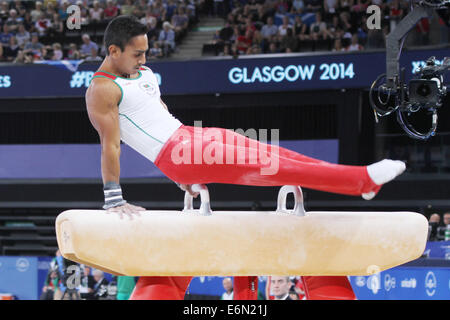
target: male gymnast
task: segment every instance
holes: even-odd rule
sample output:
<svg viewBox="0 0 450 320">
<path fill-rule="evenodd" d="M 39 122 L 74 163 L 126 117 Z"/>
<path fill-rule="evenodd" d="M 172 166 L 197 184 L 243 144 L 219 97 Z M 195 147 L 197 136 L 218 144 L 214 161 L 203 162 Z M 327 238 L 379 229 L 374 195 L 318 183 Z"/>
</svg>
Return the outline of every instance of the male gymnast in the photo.
<svg viewBox="0 0 450 320">
<path fill-rule="evenodd" d="M 147 28 L 132 16 L 119 16 L 108 24 L 104 37 L 106 56 L 98 70 L 94 75 L 85 95 L 89 119 L 99 135 L 101 146 L 101 167 L 105 200 L 104 209 L 126 215 L 137 214 L 146 209 L 127 203 L 123 198 L 120 183 L 120 142 L 122 141 L 151 161 L 169 178 L 178 184 L 180 188 L 194 196 L 199 195 L 191 190 L 191 184 L 221 183 L 260 186 L 297 185 L 322 191 L 373 198 L 384 183 L 389 182 L 405 170 L 404 162 L 386 159 L 368 166 L 351 166 L 334 164 L 311 158 L 290 150 L 274 145 L 268 145 L 226 129 L 185 126 L 169 112 L 165 103 L 161 100 L 158 80 L 150 68 L 144 66 L 148 49 Z M 130 299 L 182 299 L 192 277 L 141 277 Z M 204 158 L 204 154 L 210 154 L 209 159 Z M 276 170 L 271 169 L 276 161 Z M 199 148 L 206 153 L 198 153 Z"/>
</svg>

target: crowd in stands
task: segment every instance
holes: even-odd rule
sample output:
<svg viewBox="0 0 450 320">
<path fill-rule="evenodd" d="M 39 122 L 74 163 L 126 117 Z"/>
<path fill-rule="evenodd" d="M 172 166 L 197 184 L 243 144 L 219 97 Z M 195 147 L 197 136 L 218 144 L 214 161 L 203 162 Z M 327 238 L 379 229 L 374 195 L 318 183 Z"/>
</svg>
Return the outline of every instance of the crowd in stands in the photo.
<svg viewBox="0 0 450 320">
<path fill-rule="evenodd" d="M 168 56 L 176 50 L 176 44 L 180 42 L 191 26 L 198 21 L 198 9 L 202 4 L 202 0 L 85 0 L 81 1 L 67 0 L 24 1 L 16 0 L 12 1 L 0 0 L 0 62 L 30 63 L 41 60 L 83 59 L 96 61 L 102 59 L 106 53 L 102 43 L 103 34 L 109 21 L 119 15 L 129 14 L 137 16 L 141 22 L 148 26 L 149 50 L 148 58 L 155 59 Z M 80 9 L 80 16 L 81 30 L 67 28 L 67 19 L 72 12 L 68 9 L 70 5 L 77 5 Z"/>
<path fill-rule="evenodd" d="M 40 300 L 128 300 L 134 288 L 137 281 L 135 277 L 107 275 L 111 278 L 108 280 L 104 272 L 97 269 L 92 269 L 88 266 L 78 264 L 64 258 L 58 250 L 50 263 L 46 279 L 41 292 Z"/>
<path fill-rule="evenodd" d="M 441 221 L 441 216 L 437 213 L 432 214 L 429 219 L 429 224 L 428 241 L 450 241 L 449 235 L 450 223 L 450 212 L 443 213 L 443 218 Z M 446 233 L 447 230 L 447 235 Z"/>
<path fill-rule="evenodd" d="M 229 56 L 268 53 L 283 53 L 317 51 L 358 51 L 366 49 L 376 49 L 385 47 L 385 37 L 410 11 L 410 0 L 256 0 L 229 0 L 223 12 L 226 25 L 221 30 L 217 31 L 212 41 L 217 55 Z M 422 19 L 415 28 L 414 33 L 419 35 L 415 41 L 417 45 L 427 45 L 429 41 L 429 32 L 430 26 L 429 19 Z M 377 5 L 380 9 L 380 28 L 369 29 L 367 22 L 369 15 L 365 12 L 369 5 Z"/>
</svg>

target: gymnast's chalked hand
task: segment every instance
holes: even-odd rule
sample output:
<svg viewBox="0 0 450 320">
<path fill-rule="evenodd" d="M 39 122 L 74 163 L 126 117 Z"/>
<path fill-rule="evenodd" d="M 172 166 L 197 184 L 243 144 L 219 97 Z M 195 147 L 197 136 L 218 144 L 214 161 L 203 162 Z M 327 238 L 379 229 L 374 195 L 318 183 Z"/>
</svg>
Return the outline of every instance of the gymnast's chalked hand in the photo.
<svg viewBox="0 0 450 320">
<path fill-rule="evenodd" d="M 183 191 L 187 191 L 189 194 L 195 198 L 200 194 L 197 192 L 192 191 L 192 185 L 186 184 L 180 184 L 179 186 Z"/>
<path fill-rule="evenodd" d="M 129 217 L 130 221 L 131 220 L 133 219 L 133 215 L 135 214 L 140 217 L 140 211 L 145 211 L 146 209 L 142 207 L 133 205 L 128 203 L 125 203 L 124 205 L 111 208 L 107 209 L 107 212 L 116 212 L 120 214 L 120 219 L 123 219 L 124 214 Z"/>
</svg>

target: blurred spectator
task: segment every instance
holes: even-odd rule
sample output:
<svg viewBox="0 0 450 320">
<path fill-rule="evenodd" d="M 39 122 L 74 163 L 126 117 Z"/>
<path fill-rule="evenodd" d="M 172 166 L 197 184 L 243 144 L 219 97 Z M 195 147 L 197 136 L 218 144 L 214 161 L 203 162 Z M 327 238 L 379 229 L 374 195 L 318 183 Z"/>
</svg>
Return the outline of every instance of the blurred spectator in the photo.
<svg viewBox="0 0 450 320">
<path fill-rule="evenodd" d="M 437 241 L 437 230 L 439 226 L 440 222 L 440 215 L 436 213 L 435 213 L 431 215 L 429 219 L 429 224 L 428 241 Z"/>
<path fill-rule="evenodd" d="M 59 4 L 56 3 L 56 1 L 46 1 L 44 0 L 44 10 L 45 12 L 48 17 L 52 17 L 56 12 L 56 10 L 55 6 Z"/>
<path fill-rule="evenodd" d="M 321 38 L 325 40 L 328 39 L 333 38 L 333 36 L 331 33 L 327 28 L 326 22 L 322 21 L 322 16 L 318 11 L 316 14 L 316 21 L 310 25 L 310 30 L 311 38 L 315 40 L 319 40 L 319 38 Z"/>
<path fill-rule="evenodd" d="M 333 15 L 329 24 L 328 22 L 328 29 L 334 39 L 343 37 L 342 36 L 342 25 L 341 23 L 338 15 Z"/>
<path fill-rule="evenodd" d="M 46 15 L 42 12 L 39 17 L 35 24 L 35 27 L 40 36 L 44 36 L 51 27 L 52 26 L 51 22 L 47 17 L 46 19 Z"/>
<path fill-rule="evenodd" d="M 230 43 L 232 37 L 234 33 L 234 31 L 229 22 L 226 22 L 226 24 L 219 32 L 218 42 L 225 43 Z"/>
<path fill-rule="evenodd" d="M 245 27 L 244 25 L 245 31 L 250 30 L 252 33 L 252 35 L 255 30 L 256 32 L 256 28 L 253 22 L 251 17 L 247 17 L 246 19 L 245 17 Z"/>
<path fill-rule="evenodd" d="M 77 46 L 75 43 L 71 43 L 69 46 L 69 48 L 67 56 L 69 60 L 80 60 L 81 58 L 81 54 L 77 47 Z"/>
<path fill-rule="evenodd" d="M 91 47 L 91 52 L 89 56 L 85 57 L 85 61 L 102 61 L 103 59 L 99 56 L 98 55 L 98 49 Z"/>
<path fill-rule="evenodd" d="M 275 299 L 273 300 L 292 300 L 289 295 L 290 287 L 291 289 L 292 284 L 289 277 L 287 276 L 271 276 L 270 278 L 271 290 L 273 295 Z"/>
<path fill-rule="evenodd" d="M 136 284 L 136 279 L 135 277 L 127 276 L 118 276 L 117 279 L 117 292 L 116 299 L 119 300 L 128 300 L 130 297 L 133 291 Z"/>
<path fill-rule="evenodd" d="M 136 15 L 138 18 L 142 18 L 147 10 L 148 6 L 148 1 L 146 0 L 139 0 L 138 4 L 136 6 Z"/>
<path fill-rule="evenodd" d="M 338 9 L 338 0 L 324 0 L 324 18 L 327 20 L 331 20 L 332 17 L 337 15 L 336 14 Z"/>
<path fill-rule="evenodd" d="M 93 2 L 93 7 L 89 9 L 90 18 L 92 22 L 101 22 L 103 19 L 104 15 L 104 11 L 102 7 L 100 7 L 100 4 L 97 0 Z"/>
<path fill-rule="evenodd" d="M 176 2 L 175 4 L 175 0 L 170 0 L 167 2 L 166 9 L 166 19 L 169 21 L 171 21 L 174 14 L 176 14 L 177 7 L 178 9 Z"/>
<path fill-rule="evenodd" d="M 93 276 L 91 274 L 91 269 L 89 266 L 81 265 L 81 266 L 83 273 L 80 280 L 80 285 L 79 292 L 82 299 L 89 300 L 93 300 L 94 298 L 93 294 L 94 290 L 95 280 Z"/>
<path fill-rule="evenodd" d="M 25 44 L 29 42 L 31 37 L 29 32 L 26 30 L 24 25 L 22 24 L 20 24 L 18 28 L 18 32 L 16 34 L 16 38 L 19 46 L 23 48 L 25 45 Z"/>
<path fill-rule="evenodd" d="M 249 29 L 245 34 L 241 34 L 241 35 L 237 37 L 236 42 L 236 46 L 239 54 L 246 54 L 248 49 L 251 47 L 252 43 L 252 33 Z"/>
<path fill-rule="evenodd" d="M 31 38 L 31 42 L 27 43 L 24 48 L 27 51 L 32 52 L 34 56 L 41 56 L 41 50 L 44 46 L 43 44 L 39 42 L 39 39 L 37 34 L 32 34 Z M 27 54 L 27 52 L 24 53 Z"/>
<path fill-rule="evenodd" d="M 267 53 L 272 54 L 278 53 L 280 52 L 278 48 L 276 43 L 275 42 L 271 42 L 269 45 L 269 49 Z"/>
<path fill-rule="evenodd" d="M 297 294 L 295 290 L 291 289 L 290 291 L 289 289 L 289 299 L 292 300 L 299 300 L 299 296 Z"/>
<path fill-rule="evenodd" d="M 231 45 L 229 44 L 225 44 L 223 47 L 222 51 L 220 51 L 218 55 L 221 56 L 231 56 L 232 54 L 231 49 Z"/>
<path fill-rule="evenodd" d="M 252 44 L 252 45 L 247 51 L 247 55 L 261 54 L 262 53 L 261 48 L 260 46 L 256 44 Z"/>
<path fill-rule="evenodd" d="M 290 27 L 287 31 L 286 35 L 282 37 L 280 45 L 280 48 L 281 52 L 290 53 L 295 52 L 297 49 L 297 39 L 294 34 L 292 29 Z"/>
<path fill-rule="evenodd" d="M 443 226 L 439 226 L 437 229 L 437 240 L 440 241 L 444 241 L 445 239 L 445 232 L 447 228 L 447 227 L 450 223 L 450 212 L 446 212 L 443 216 Z"/>
<path fill-rule="evenodd" d="M 15 33 L 17 32 L 19 24 L 20 24 L 23 22 L 23 18 L 18 16 L 17 13 L 18 12 L 14 9 L 11 9 L 9 12 L 9 17 L 6 21 L 5 24 L 8 25 L 10 32 Z"/>
<path fill-rule="evenodd" d="M 63 54 L 62 47 L 60 43 L 54 43 L 52 46 L 52 55 L 51 60 L 53 60 L 58 61 L 63 59 Z"/>
<path fill-rule="evenodd" d="M 24 23 L 25 28 L 28 32 L 32 33 L 36 31 L 35 24 L 36 23 L 32 21 L 31 13 L 30 12 L 26 12 L 24 18 L 23 25 Z"/>
<path fill-rule="evenodd" d="M 196 8 L 195 1 L 197 0 L 186 0 L 186 9 L 188 17 L 195 23 L 199 22 L 196 14 Z M 226 1 L 228 0 L 224 0 Z M 201 1 L 200 3 L 202 3 Z"/>
<path fill-rule="evenodd" d="M 260 31 L 259 30 L 255 30 L 253 33 L 252 42 L 252 54 L 256 54 L 263 53 L 264 49 L 264 40 Z M 258 47 L 258 50 L 256 50 L 256 47 Z"/>
<path fill-rule="evenodd" d="M 294 284 L 291 288 L 290 290 L 295 292 L 299 300 L 306 300 L 305 293 L 304 285 L 301 276 L 297 276 L 292 278 L 292 281 Z"/>
<path fill-rule="evenodd" d="M 303 22 L 301 17 L 298 15 L 296 16 L 295 17 L 295 22 L 293 27 L 294 29 L 294 34 L 300 41 L 307 40 L 310 38 L 309 35 L 309 29 L 307 25 Z"/>
<path fill-rule="evenodd" d="M 276 9 L 277 13 L 284 15 L 289 12 L 290 8 L 290 4 L 285 0 L 279 0 L 277 4 L 276 5 Z"/>
<path fill-rule="evenodd" d="M 173 30 L 173 26 L 167 21 L 166 20 L 163 24 L 163 30 L 161 30 L 159 36 L 158 40 L 163 50 L 165 56 L 169 56 L 169 54 L 175 50 L 175 34 Z"/>
<path fill-rule="evenodd" d="M 108 21 L 114 18 L 119 14 L 119 10 L 112 0 L 107 0 L 106 4 L 107 4 L 106 8 L 104 10 L 104 19 Z"/>
<path fill-rule="evenodd" d="M 97 300 L 102 298 L 106 298 L 108 294 L 107 289 L 109 283 L 107 279 L 104 278 L 104 272 L 100 270 L 96 269 L 93 272 L 92 271 L 95 283 L 94 285 L 92 294 L 94 299 Z"/>
<path fill-rule="evenodd" d="M 157 20 L 155 17 L 151 17 L 150 22 L 148 26 L 148 30 L 147 37 L 149 42 L 149 46 L 150 48 L 153 47 L 153 43 L 158 40 L 160 32 L 160 31 L 157 27 Z"/>
<path fill-rule="evenodd" d="M 171 22 L 175 32 L 177 33 L 182 32 L 186 30 L 188 26 L 189 20 L 188 16 L 186 15 L 184 7 L 179 6 L 177 10 L 175 15 L 173 15 L 172 20 Z"/>
<path fill-rule="evenodd" d="M 9 44 L 7 47 L 6 46 L 3 53 L 4 59 L 8 62 L 12 62 L 16 57 L 20 48 L 17 41 L 16 37 L 12 36 L 10 39 Z"/>
<path fill-rule="evenodd" d="M 366 11 L 366 9 L 368 5 L 368 0 L 356 0 L 354 4 L 351 8 L 351 12 L 352 11 L 358 14 Z"/>
<path fill-rule="evenodd" d="M 334 52 L 346 51 L 345 50 L 345 48 L 343 48 L 341 39 L 338 38 L 334 40 L 334 46 L 332 50 Z"/>
<path fill-rule="evenodd" d="M 264 39 L 266 39 L 269 41 L 271 41 L 277 36 L 278 32 L 278 28 L 274 23 L 273 17 L 268 17 L 267 20 L 267 24 L 264 25 L 261 30 L 261 33 Z"/>
<path fill-rule="evenodd" d="M 28 52 L 24 50 L 19 50 L 18 54 L 16 58 L 13 62 L 14 63 L 33 63 L 34 60 L 32 52 Z"/>
<path fill-rule="evenodd" d="M 355 0 L 339 0 L 339 5 L 341 12 L 350 12 L 352 5 L 353 7 L 354 1 Z"/>
<path fill-rule="evenodd" d="M 0 43 L 0 62 L 4 61 L 5 59 L 3 55 L 4 53 L 3 45 Z"/>
<path fill-rule="evenodd" d="M 61 4 L 58 9 L 58 13 L 61 20 L 65 21 L 67 19 L 68 15 L 68 14 L 67 10 L 70 4 L 68 0 L 63 0 L 61 3 Z"/>
<path fill-rule="evenodd" d="M 38 1 L 35 4 L 35 8 L 30 12 L 31 18 L 33 23 L 37 22 L 40 17 L 41 17 L 43 13 L 44 15 L 44 11 L 42 9 L 42 2 Z"/>
<path fill-rule="evenodd" d="M 221 300 L 233 300 L 233 283 L 231 279 L 232 278 L 227 277 L 225 278 L 224 278 L 222 283 L 225 291 L 221 296 Z"/>
<path fill-rule="evenodd" d="M 340 22 L 340 26 L 341 26 L 343 30 L 347 30 L 352 31 L 356 30 L 356 28 L 351 22 L 351 17 L 350 13 L 346 12 L 341 12 L 339 15 Z"/>
<path fill-rule="evenodd" d="M 360 51 L 364 49 L 364 47 L 358 43 L 359 39 L 357 34 L 353 34 L 352 37 L 351 43 L 346 49 L 346 51 Z"/>
<path fill-rule="evenodd" d="M 92 53 L 92 49 L 94 49 L 98 51 L 98 45 L 92 41 L 91 40 L 89 35 L 87 34 L 83 34 L 82 38 L 83 44 L 81 47 L 80 54 L 81 52 L 81 58 L 85 58 L 91 55 Z"/>
<path fill-rule="evenodd" d="M 155 20 L 156 23 L 157 21 L 153 14 L 151 9 L 147 9 L 144 16 L 140 19 L 140 22 L 149 26 L 152 20 Z"/>
<path fill-rule="evenodd" d="M 304 0 L 307 13 L 308 12 L 317 12 L 321 10 L 322 8 L 322 1 L 320 0 Z"/>
<path fill-rule="evenodd" d="M 0 18 L 1 18 L 5 19 L 8 15 L 8 13 L 10 9 L 9 5 L 7 1 L 3 0 L 0 4 Z"/>
<path fill-rule="evenodd" d="M 48 272 L 42 291 L 40 298 L 40 300 L 56 300 L 55 297 L 57 298 L 63 295 L 59 292 L 60 288 L 59 289 L 61 279 L 58 273 L 57 269 L 51 267 Z M 57 294 L 54 293 L 56 292 Z"/>
<path fill-rule="evenodd" d="M 278 28 L 278 34 L 279 40 L 278 38 L 279 42 L 283 36 L 284 37 L 287 33 L 287 30 L 293 28 L 289 21 L 289 17 L 288 16 L 284 16 L 282 19 L 282 23 Z"/>
<path fill-rule="evenodd" d="M 17 10 L 18 12 L 19 8 L 23 8 L 22 0 L 12 0 L 14 1 L 10 1 L 10 8 L 13 9 Z"/>
<path fill-rule="evenodd" d="M 123 15 L 132 15 L 135 9 L 135 7 L 133 3 L 135 1 L 129 0 L 125 0 L 125 3 L 121 6 L 120 10 L 120 14 Z"/>
<path fill-rule="evenodd" d="M 166 20 L 166 11 L 161 0 L 155 0 L 151 6 L 151 9 L 153 14 L 157 19 L 160 23 L 161 22 Z"/>
<path fill-rule="evenodd" d="M 9 33 L 9 28 L 7 25 L 3 25 L 3 30 L 4 31 L 0 32 L 0 44 L 3 46 L 3 50 L 4 49 L 9 46 L 11 36 L 12 38 L 13 36 L 13 35 L 10 31 Z M 1 25 L 0 27 L 0 31 L 1 31 Z"/>
<path fill-rule="evenodd" d="M 304 0 L 295 0 L 292 2 L 291 13 L 295 13 L 299 14 L 303 13 L 303 12 L 305 8 Z"/>
<path fill-rule="evenodd" d="M 23 50 L 19 50 L 17 55 L 13 62 L 14 63 L 29 63 L 32 61 L 26 61 L 25 57 L 24 52 Z M 2 55 L 1 49 L 1 45 L 0 48 L 0 62 L 1 60 L 1 53 Z"/>
<path fill-rule="evenodd" d="M 89 25 L 90 21 L 91 23 L 89 11 L 87 7 L 83 5 L 84 4 L 80 1 L 77 2 L 78 5 L 81 9 L 80 19 L 81 27 Z"/>
<path fill-rule="evenodd" d="M 58 249 L 53 259 L 50 264 L 52 271 L 56 271 L 59 279 L 59 283 L 58 290 L 55 291 L 54 296 L 54 300 L 61 300 L 66 297 L 76 299 L 77 297 L 77 293 L 75 290 L 71 290 L 67 288 L 67 283 L 68 279 L 71 274 L 67 273 L 69 267 L 78 265 L 71 261 L 64 258 Z M 72 272 L 73 275 L 73 269 Z"/>
<path fill-rule="evenodd" d="M 54 13 L 53 15 L 53 19 L 51 23 L 51 27 L 48 30 L 48 35 L 51 36 L 55 37 L 59 37 L 63 36 L 64 32 L 64 25 L 60 18 L 59 14 L 58 13 Z"/>
</svg>

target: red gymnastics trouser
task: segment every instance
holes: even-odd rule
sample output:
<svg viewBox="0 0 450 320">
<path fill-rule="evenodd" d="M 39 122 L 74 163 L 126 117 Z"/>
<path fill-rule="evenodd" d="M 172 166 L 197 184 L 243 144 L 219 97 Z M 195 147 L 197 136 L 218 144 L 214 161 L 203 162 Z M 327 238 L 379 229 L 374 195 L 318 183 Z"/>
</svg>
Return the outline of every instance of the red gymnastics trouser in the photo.
<svg viewBox="0 0 450 320">
<path fill-rule="evenodd" d="M 156 166 L 173 181 L 184 184 L 192 184 L 221 183 L 260 186 L 300 185 L 308 188 L 331 192 L 352 195 L 359 195 L 372 191 L 377 192 L 381 188 L 372 182 L 365 166 L 354 166 L 338 165 L 311 158 L 278 146 L 265 144 L 238 134 L 230 130 L 219 128 L 206 128 L 187 126 L 181 126 L 164 145 L 155 162 Z M 192 277 L 140 277 L 135 289 L 130 299 L 183 299 Z M 236 277 L 234 290 L 235 294 L 234 300 L 256 299 L 257 291 L 251 285 L 253 277 Z"/>
<path fill-rule="evenodd" d="M 369 176 L 366 166 L 354 166 L 333 164 L 305 156 L 296 152 L 274 145 L 270 145 L 251 139 L 227 129 L 217 128 L 207 128 L 187 126 L 181 126 L 164 145 L 154 163 L 164 174 L 174 181 L 183 184 L 196 184 L 219 183 L 258 186 L 272 186 L 295 185 L 318 190 L 349 195 L 359 195 L 373 191 L 377 193 L 381 187 L 375 184 Z"/>
<path fill-rule="evenodd" d="M 304 285 L 306 300 L 356 300 L 356 297 L 354 293 L 350 283 L 347 277 L 343 276 L 302 276 L 302 281 Z"/>
<path fill-rule="evenodd" d="M 178 277 L 140 277 L 130 298 L 130 300 L 183 300 L 188 286 L 192 278 L 189 276 L 182 276 Z M 234 300 L 257 300 L 258 286 L 258 278 L 256 277 L 234 277 Z"/>
</svg>

